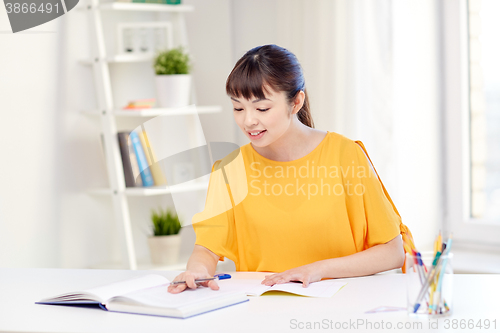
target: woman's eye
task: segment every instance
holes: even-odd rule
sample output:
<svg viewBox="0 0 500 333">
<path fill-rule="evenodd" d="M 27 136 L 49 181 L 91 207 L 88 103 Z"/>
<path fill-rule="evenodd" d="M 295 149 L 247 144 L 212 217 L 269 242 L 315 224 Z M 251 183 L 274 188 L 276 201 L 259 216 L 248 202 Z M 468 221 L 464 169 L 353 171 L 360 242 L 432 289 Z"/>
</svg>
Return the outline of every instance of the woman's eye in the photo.
<svg viewBox="0 0 500 333">
<path fill-rule="evenodd" d="M 269 110 L 269 108 L 265 109 L 256 109 L 259 111 L 264 112 Z M 235 108 L 232 110 L 237 111 L 241 111 L 244 109 L 239 108 L 241 109 Z"/>
</svg>

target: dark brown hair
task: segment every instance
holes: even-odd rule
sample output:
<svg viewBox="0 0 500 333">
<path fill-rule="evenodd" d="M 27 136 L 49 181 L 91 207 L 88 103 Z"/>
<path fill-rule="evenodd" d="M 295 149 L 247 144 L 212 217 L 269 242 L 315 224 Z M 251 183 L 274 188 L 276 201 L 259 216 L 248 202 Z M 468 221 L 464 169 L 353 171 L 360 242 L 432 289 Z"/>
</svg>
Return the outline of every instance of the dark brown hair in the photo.
<svg viewBox="0 0 500 333">
<path fill-rule="evenodd" d="M 288 104 L 291 104 L 300 90 L 304 91 L 305 97 L 303 105 L 297 114 L 298 119 L 304 124 L 314 129 L 314 125 L 309 106 L 308 96 L 305 87 L 305 82 L 302 69 L 295 55 L 286 49 L 273 44 L 256 47 L 248 51 L 238 60 L 226 81 L 226 92 L 230 97 L 240 98 L 242 95 L 245 99 L 258 98 L 266 98 L 265 93 L 270 93 L 266 90 L 265 85 L 269 86 L 276 92 L 285 92 Z"/>
</svg>

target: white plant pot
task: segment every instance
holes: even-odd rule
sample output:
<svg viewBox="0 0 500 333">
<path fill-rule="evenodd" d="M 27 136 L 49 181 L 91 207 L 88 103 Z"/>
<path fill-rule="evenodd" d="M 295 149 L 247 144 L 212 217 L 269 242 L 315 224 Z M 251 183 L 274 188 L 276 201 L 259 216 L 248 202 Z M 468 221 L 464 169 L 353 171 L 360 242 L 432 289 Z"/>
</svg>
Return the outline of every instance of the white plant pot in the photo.
<svg viewBox="0 0 500 333">
<path fill-rule="evenodd" d="M 171 108 L 172 107 L 182 107 L 190 105 L 191 79 L 191 74 L 176 74 L 174 75 L 156 75 L 156 89 L 158 104 L 159 107 Z"/>
<path fill-rule="evenodd" d="M 149 236 L 148 241 L 152 262 L 153 264 L 162 265 L 172 265 L 178 263 L 180 249 L 181 239 L 181 234 L 176 235 L 160 236 Z"/>
</svg>

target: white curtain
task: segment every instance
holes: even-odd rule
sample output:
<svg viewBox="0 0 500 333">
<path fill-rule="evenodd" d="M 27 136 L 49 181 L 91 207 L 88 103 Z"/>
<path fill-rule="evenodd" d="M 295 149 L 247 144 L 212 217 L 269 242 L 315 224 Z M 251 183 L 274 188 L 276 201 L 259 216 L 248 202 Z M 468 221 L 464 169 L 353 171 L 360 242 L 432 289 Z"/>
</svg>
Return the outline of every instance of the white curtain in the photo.
<svg viewBox="0 0 500 333">
<path fill-rule="evenodd" d="M 314 0 L 276 0 L 276 43 L 295 53 L 303 67 L 315 125 L 318 129 L 334 131 L 354 140 L 363 140 L 379 174 L 407 225 L 414 235 L 416 243 L 422 250 L 431 249 L 433 239 L 442 223 L 442 194 L 441 163 L 439 154 L 441 142 L 440 125 L 439 57 L 437 5 L 433 0 Z"/>
<path fill-rule="evenodd" d="M 343 0 L 330 1 L 278 0 L 277 34 L 278 44 L 294 52 L 303 66 L 315 124 L 318 129 L 334 131 L 355 140 L 363 140 L 372 159 L 385 184 L 390 188 L 394 182 L 394 178 L 389 176 L 394 168 L 392 144 L 393 140 L 393 86 L 392 9 L 390 0 L 363 1 Z"/>
</svg>

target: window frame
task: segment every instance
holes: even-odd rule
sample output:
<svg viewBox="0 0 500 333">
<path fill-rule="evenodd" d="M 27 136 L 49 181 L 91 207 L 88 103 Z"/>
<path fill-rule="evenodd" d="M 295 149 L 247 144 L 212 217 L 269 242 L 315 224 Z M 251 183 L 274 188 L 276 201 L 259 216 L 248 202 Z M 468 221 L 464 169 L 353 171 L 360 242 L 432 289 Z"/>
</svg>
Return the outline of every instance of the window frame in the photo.
<svg viewBox="0 0 500 333">
<path fill-rule="evenodd" d="M 471 191 L 470 114 L 469 57 L 469 30 L 468 26 L 469 0 L 442 0 L 440 11 L 442 26 L 442 50 L 443 80 L 442 84 L 443 96 L 443 135 L 444 180 L 446 197 L 444 211 L 445 222 L 444 227 L 446 234 L 453 233 L 454 244 L 459 247 L 500 252 L 500 225 L 499 221 L 494 221 L 471 217 Z"/>
</svg>

